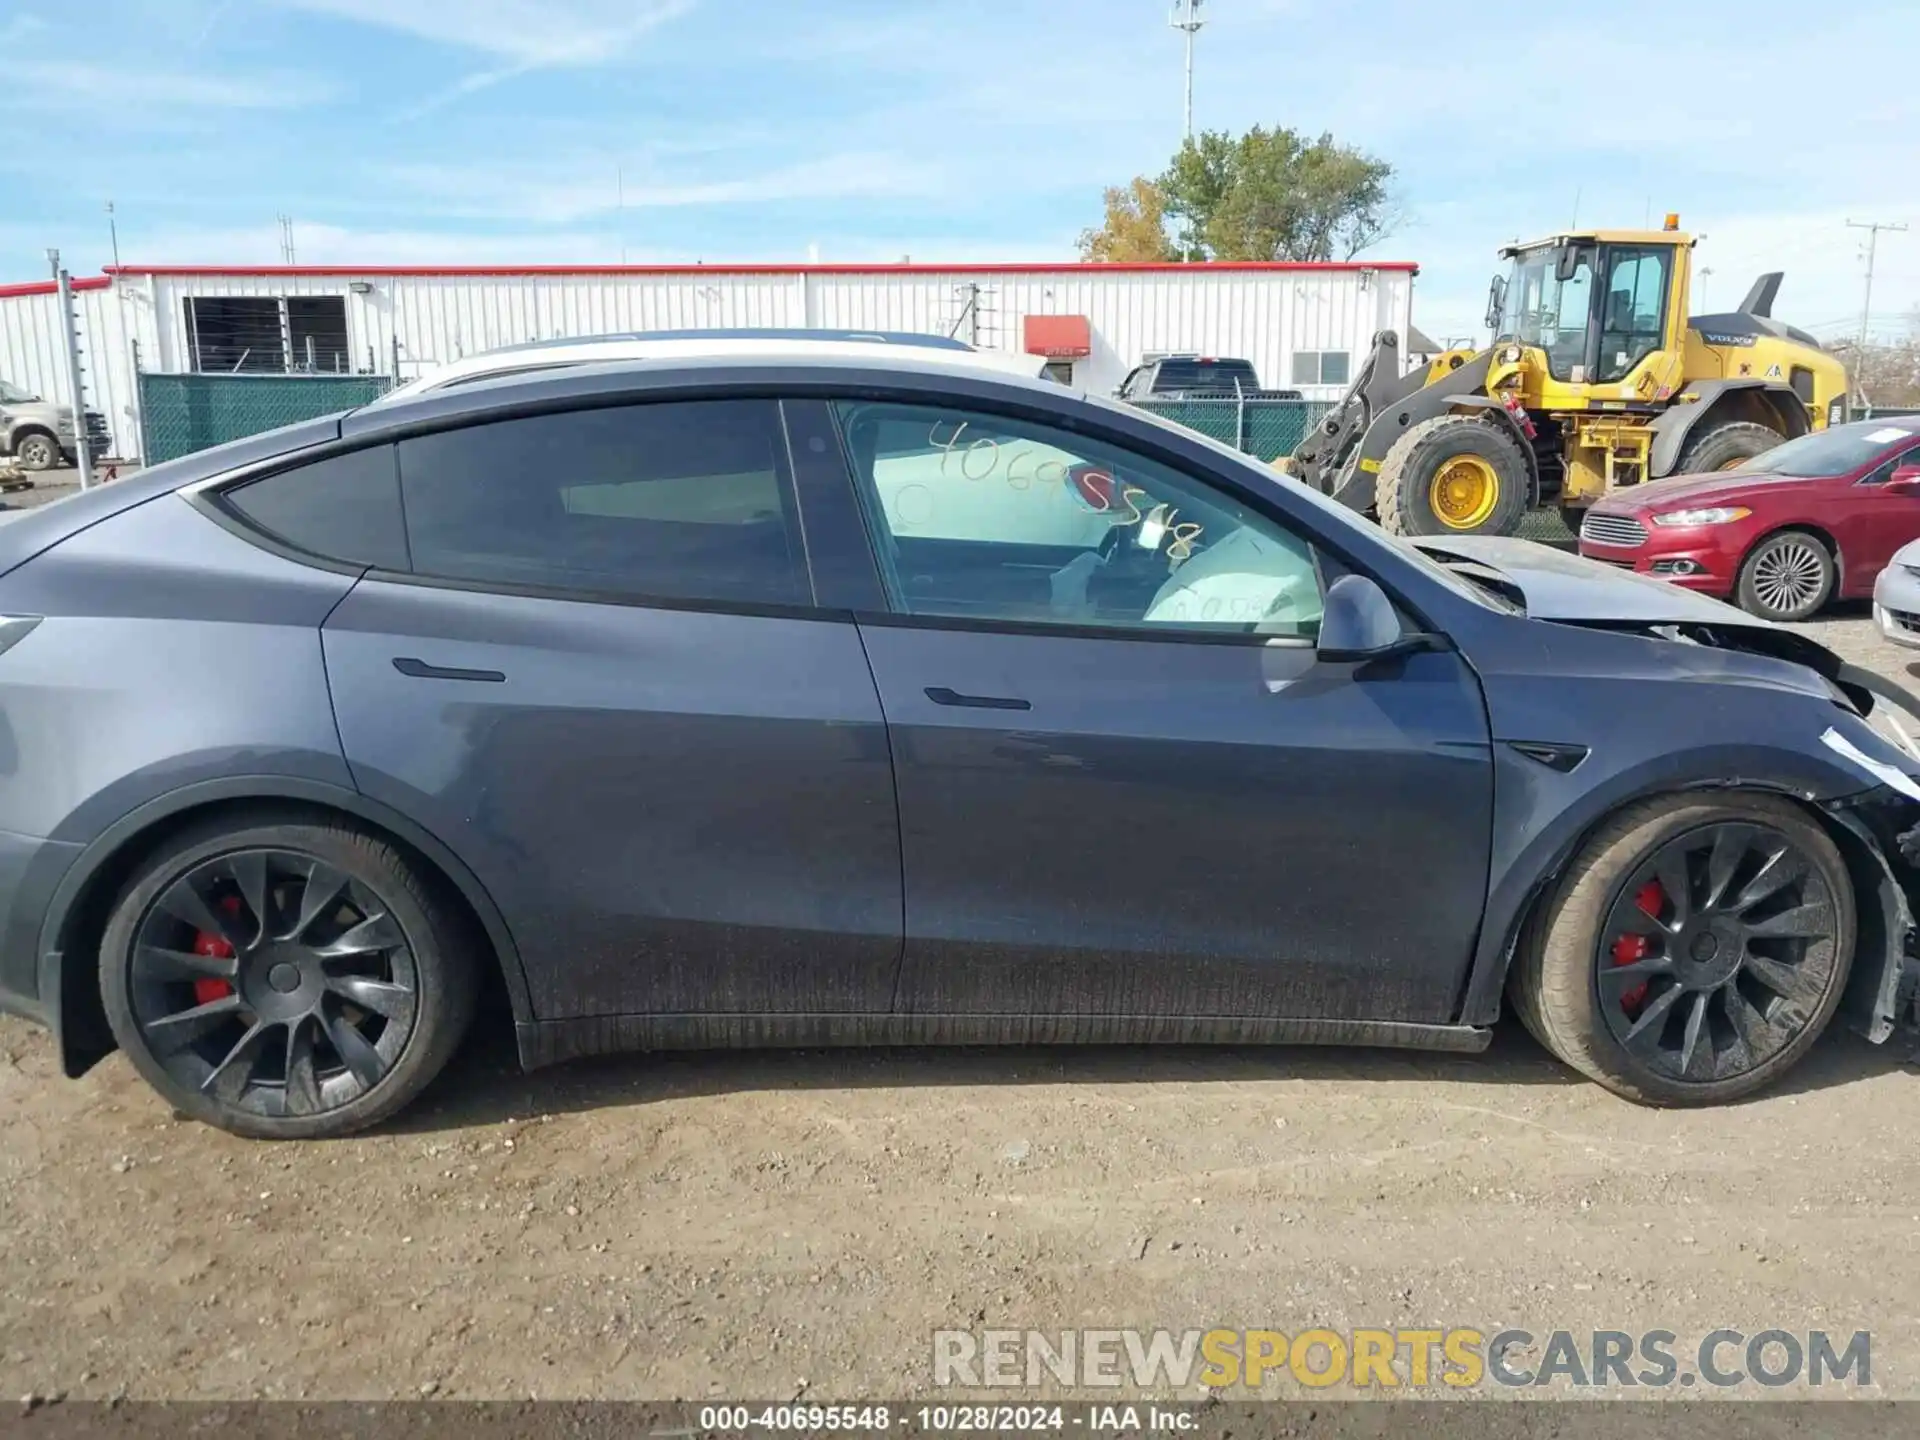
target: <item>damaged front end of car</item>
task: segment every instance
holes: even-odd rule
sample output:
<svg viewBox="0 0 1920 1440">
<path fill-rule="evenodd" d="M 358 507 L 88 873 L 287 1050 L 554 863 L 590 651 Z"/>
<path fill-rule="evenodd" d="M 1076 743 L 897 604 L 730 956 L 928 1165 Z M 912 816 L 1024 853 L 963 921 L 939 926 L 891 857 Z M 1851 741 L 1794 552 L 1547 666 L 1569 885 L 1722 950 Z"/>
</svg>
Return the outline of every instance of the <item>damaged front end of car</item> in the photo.
<svg viewBox="0 0 1920 1440">
<path fill-rule="evenodd" d="M 1875 1044 L 1896 1043 L 1909 1063 L 1920 1062 L 1920 943 L 1915 917 L 1920 910 L 1920 742 L 1920 697 L 1875 672 L 1850 664 L 1824 646 L 1796 632 L 1769 625 L 1719 622 L 1609 627 L 1636 630 L 1665 639 L 1764 656 L 1804 666 L 1826 679 L 1836 706 L 1858 718 L 1908 763 L 1907 768 L 1872 754 L 1833 726 L 1820 735 L 1820 742 L 1872 786 L 1840 798 L 1800 797 L 1823 813 L 1855 883 L 1858 931 L 1852 970 L 1840 1012 L 1848 1026 Z"/>
</svg>

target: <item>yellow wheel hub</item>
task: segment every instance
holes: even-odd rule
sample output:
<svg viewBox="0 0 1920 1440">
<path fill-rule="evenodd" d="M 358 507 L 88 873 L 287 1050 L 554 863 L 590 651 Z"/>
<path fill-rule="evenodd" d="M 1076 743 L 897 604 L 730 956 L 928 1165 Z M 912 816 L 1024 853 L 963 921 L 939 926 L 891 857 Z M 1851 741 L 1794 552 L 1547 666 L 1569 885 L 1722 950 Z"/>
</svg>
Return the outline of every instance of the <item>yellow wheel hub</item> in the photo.
<svg viewBox="0 0 1920 1440">
<path fill-rule="evenodd" d="M 1495 510 L 1500 496 L 1500 479 L 1489 462 L 1477 456 L 1463 455 L 1446 460 L 1435 475 L 1430 486 L 1431 509 L 1444 526 L 1459 530 L 1471 530 L 1485 523 Z"/>
</svg>

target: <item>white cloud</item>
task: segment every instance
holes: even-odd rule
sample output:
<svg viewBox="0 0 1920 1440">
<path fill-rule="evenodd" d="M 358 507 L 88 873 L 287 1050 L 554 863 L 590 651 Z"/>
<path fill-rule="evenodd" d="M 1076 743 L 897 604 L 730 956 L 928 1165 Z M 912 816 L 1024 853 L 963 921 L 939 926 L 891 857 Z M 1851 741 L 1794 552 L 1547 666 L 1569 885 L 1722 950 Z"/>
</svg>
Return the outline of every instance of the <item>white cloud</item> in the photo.
<svg viewBox="0 0 1920 1440">
<path fill-rule="evenodd" d="M 711 166 L 698 175 L 663 175 L 652 164 L 626 165 L 623 190 L 620 161 L 606 157 L 589 171 L 574 165 L 558 176 L 552 170 L 495 164 L 476 166 L 403 165 L 386 169 L 385 176 L 408 195 L 410 205 L 471 218 L 509 218 L 524 222 L 562 224 L 615 214 L 622 207 L 634 211 L 718 205 L 748 205 L 807 199 L 846 199 L 928 193 L 927 177 L 897 157 L 887 154 L 849 152 L 733 176 L 715 173 Z"/>
<path fill-rule="evenodd" d="M 358 229 L 296 218 L 293 223 L 297 262 L 302 265 L 435 266 L 542 264 L 606 264 L 620 260 L 620 242 L 610 234 L 587 230 L 519 232 L 480 235 L 467 232 L 409 229 Z M 280 228 L 270 225 L 219 227 L 174 226 L 122 231 L 121 246 L 125 262 L 132 265 L 277 265 L 282 263 Z M 655 257 L 663 263 L 669 258 L 628 255 L 636 264 Z"/>
<path fill-rule="evenodd" d="M 7 82 L 15 99 L 29 99 L 35 108 L 54 107 L 125 115 L 131 112 L 215 110 L 292 110 L 326 101 L 333 92 L 330 85 L 311 77 L 281 72 L 237 76 L 211 72 L 170 71 L 147 64 L 74 63 L 51 56 L 13 70 Z"/>
<path fill-rule="evenodd" d="M 490 54 L 513 63 L 534 66 L 586 65 L 617 58 L 638 36 L 691 8 L 692 0 L 280 0 L 286 6 Z"/>
</svg>

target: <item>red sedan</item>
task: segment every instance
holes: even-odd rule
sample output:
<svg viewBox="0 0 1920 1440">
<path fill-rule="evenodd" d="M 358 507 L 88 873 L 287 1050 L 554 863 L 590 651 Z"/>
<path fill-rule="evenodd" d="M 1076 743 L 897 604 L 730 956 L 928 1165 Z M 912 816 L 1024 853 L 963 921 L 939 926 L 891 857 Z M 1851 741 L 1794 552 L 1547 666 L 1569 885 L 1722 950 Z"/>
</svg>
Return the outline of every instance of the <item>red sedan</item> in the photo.
<svg viewBox="0 0 1920 1440">
<path fill-rule="evenodd" d="M 1775 621 L 1805 620 L 1833 599 L 1871 596 L 1876 577 L 1899 547 L 1920 536 L 1920 416 L 1855 422 L 1790 440 L 1724 473 L 1673 477 L 1614 492 L 1589 509 L 1580 528 L 1581 554 L 1734 602 L 1755 615 Z"/>
</svg>

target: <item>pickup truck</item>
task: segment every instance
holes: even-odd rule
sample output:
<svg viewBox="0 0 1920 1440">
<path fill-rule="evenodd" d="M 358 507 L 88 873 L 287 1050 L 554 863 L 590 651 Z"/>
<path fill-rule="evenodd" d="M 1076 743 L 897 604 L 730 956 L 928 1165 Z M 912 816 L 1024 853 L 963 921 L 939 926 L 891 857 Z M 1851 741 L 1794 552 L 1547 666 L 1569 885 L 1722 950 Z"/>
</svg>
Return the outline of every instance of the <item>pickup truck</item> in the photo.
<svg viewBox="0 0 1920 1440">
<path fill-rule="evenodd" d="M 1299 390 L 1262 390 L 1252 362 L 1246 359 L 1175 355 L 1148 360 L 1130 371 L 1115 394 L 1123 400 L 1241 397 L 1280 400 L 1301 400 Z"/>
<path fill-rule="evenodd" d="M 52 403 L 4 380 L 0 380 L 0 456 L 12 456 L 19 469 L 31 472 L 47 471 L 63 461 L 72 464 L 76 456 L 76 438 L 72 407 Z M 85 414 L 90 452 L 95 457 L 106 455 L 110 446 L 110 435 L 104 414 L 90 410 Z"/>
</svg>

